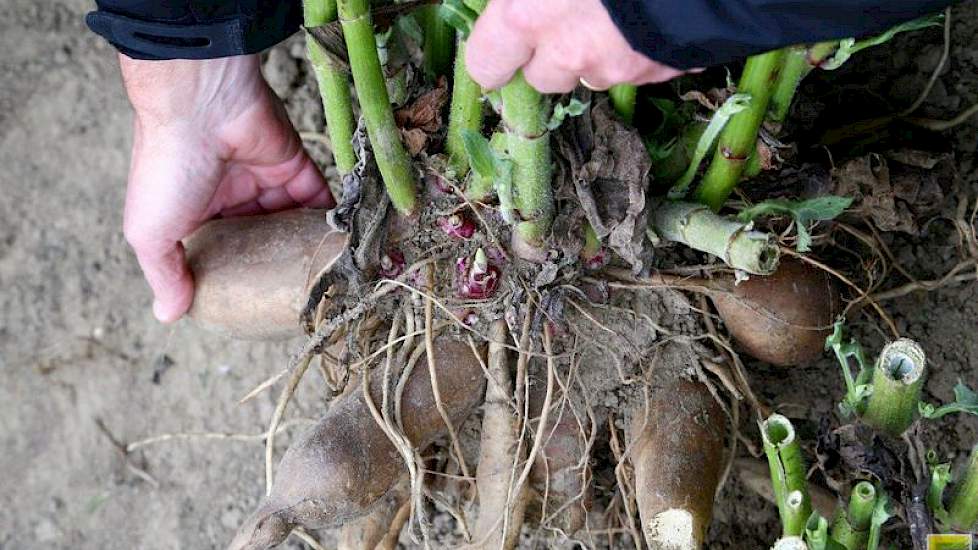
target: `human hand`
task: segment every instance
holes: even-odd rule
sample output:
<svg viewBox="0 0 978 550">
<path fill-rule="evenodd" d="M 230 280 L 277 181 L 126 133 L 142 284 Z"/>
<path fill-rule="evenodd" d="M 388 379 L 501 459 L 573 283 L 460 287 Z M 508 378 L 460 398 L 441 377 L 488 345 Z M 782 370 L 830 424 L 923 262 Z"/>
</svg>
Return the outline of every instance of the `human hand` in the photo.
<svg viewBox="0 0 978 550">
<path fill-rule="evenodd" d="M 572 91 L 582 78 L 591 88 L 603 90 L 620 83 L 643 84 L 666 81 L 682 74 L 679 70 L 658 63 L 633 50 L 616 26 L 600 0 L 491 0 L 478 19 L 467 44 L 466 65 L 472 77 L 485 88 L 494 89 L 506 84 L 521 67 L 528 84 L 543 93 L 560 93 Z"/>
<path fill-rule="evenodd" d="M 280 102 L 261 76 L 258 55 L 199 61 L 140 61 L 119 55 L 123 78 L 134 112 L 134 137 L 124 217 L 124 233 L 154 294 L 153 313 L 162 322 L 175 322 L 191 307 L 195 284 L 186 263 L 182 240 L 214 216 L 239 216 L 302 206 L 328 208 L 336 204 L 320 172 L 307 155 Z"/>
</svg>

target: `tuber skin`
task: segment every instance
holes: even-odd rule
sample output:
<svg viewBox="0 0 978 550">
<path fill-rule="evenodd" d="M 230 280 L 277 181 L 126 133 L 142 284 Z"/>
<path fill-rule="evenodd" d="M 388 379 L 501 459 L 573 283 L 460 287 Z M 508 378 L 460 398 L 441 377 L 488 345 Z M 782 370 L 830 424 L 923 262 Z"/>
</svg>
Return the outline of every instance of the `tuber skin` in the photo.
<svg viewBox="0 0 978 550">
<path fill-rule="evenodd" d="M 642 523 L 642 530 L 649 548 L 659 550 L 696 550 L 702 548 L 712 516 L 713 504 L 723 465 L 726 418 L 721 408 L 705 385 L 676 377 L 653 389 L 648 411 L 642 403 L 633 408 L 630 427 L 632 444 L 631 461 L 634 467 L 636 498 Z"/>
<path fill-rule="evenodd" d="M 832 323 L 841 310 L 839 294 L 828 274 L 801 261 L 791 258 L 783 258 L 777 271 L 769 276 L 752 276 L 749 280 L 739 283 L 728 293 L 717 293 L 711 296 L 720 316 L 737 342 L 754 358 L 779 366 L 795 366 L 812 362 L 822 354 L 826 337 L 830 334 Z"/>
<path fill-rule="evenodd" d="M 571 403 L 579 399 L 581 395 L 572 395 L 562 413 L 559 407 L 551 411 L 549 422 L 542 432 L 546 438 L 534 462 L 529 478 L 530 484 L 541 500 L 545 498 L 542 521 L 552 517 L 548 526 L 557 528 L 571 536 L 584 526 L 591 499 L 591 481 L 590 458 L 584 455 L 589 452 L 587 435 L 595 428 L 584 414 L 580 425 L 570 409 Z M 531 418 L 539 419 L 545 391 L 545 380 L 532 384 L 529 403 Z M 554 401 L 559 402 L 563 396 L 556 395 Z"/>
<path fill-rule="evenodd" d="M 260 340 L 277 340 L 301 335 L 300 314 L 308 299 L 309 288 L 318 274 L 331 268 L 347 247 L 349 235 L 334 230 L 327 224 L 323 210 L 299 209 L 267 215 L 218 219 L 207 223 L 186 240 L 185 245 L 188 261 L 195 278 L 196 294 L 188 315 L 204 328 L 232 338 Z"/>
<path fill-rule="evenodd" d="M 385 433 L 372 417 L 362 391 L 355 389 L 337 400 L 315 426 L 301 436 L 287 451 L 280 462 L 271 492 L 240 529 L 228 550 L 264 550 L 282 543 L 296 525 L 316 530 L 335 528 L 368 514 L 402 477 L 405 467 L 401 457 Z M 449 339 L 439 339 L 434 342 L 437 373 L 442 402 L 451 421 L 457 426 L 482 401 L 485 382 L 480 359 L 473 354 L 469 344 Z M 403 426 L 405 434 L 415 447 L 422 448 L 448 432 L 437 409 L 427 369 L 417 368 L 410 374 L 403 395 Z M 383 369 L 376 369 L 370 376 L 370 392 L 375 404 L 380 405 L 382 397 Z"/>
</svg>

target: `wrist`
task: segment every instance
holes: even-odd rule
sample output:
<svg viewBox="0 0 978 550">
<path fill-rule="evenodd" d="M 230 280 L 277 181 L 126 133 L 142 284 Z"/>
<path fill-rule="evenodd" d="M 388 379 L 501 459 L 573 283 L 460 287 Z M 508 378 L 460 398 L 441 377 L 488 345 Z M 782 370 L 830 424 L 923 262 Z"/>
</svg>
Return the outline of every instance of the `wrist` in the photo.
<svg viewBox="0 0 978 550">
<path fill-rule="evenodd" d="M 119 58 L 124 85 L 135 114 L 137 125 L 144 128 L 189 125 L 214 128 L 224 121 L 233 120 L 260 98 L 264 88 L 258 55 L 250 55 L 204 60 L 175 60 L 155 61 L 139 60 L 120 54 Z"/>
</svg>

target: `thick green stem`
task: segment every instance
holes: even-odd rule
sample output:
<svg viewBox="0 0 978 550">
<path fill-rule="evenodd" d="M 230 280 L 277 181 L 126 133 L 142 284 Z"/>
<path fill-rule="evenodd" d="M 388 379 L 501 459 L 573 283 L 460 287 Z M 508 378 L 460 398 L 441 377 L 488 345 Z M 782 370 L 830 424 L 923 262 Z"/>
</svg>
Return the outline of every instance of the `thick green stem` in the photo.
<svg viewBox="0 0 978 550">
<path fill-rule="evenodd" d="M 350 60 L 351 69 L 361 109 L 377 164 L 394 207 L 402 215 L 411 216 L 417 207 L 416 174 L 410 158 L 402 143 L 394 118 L 375 41 L 368 0 L 338 0 L 338 9 Z"/>
<path fill-rule="evenodd" d="M 738 86 L 738 93 L 750 94 L 751 99 L 748 107 L 732 117 L 720 135 L 715 155 L 698 189 L 697 196 L 698 201 L 709 206 L 715 211 L 719 210 L 740 179 L 748 159 L 755 146 L 761 124 L 767 111 L 770 98 L 784 55 L 783 49 L 750 57 L 746 64 Z"/>
<path fill-rule="evenodd" d="M 620 116 L 622 120 L 628 124 L 633 124 L 636 105 L 637 93 L 637 86 L 629 84 L 620 84 L 612 87 L 608 92 L 610 97 L 611 103 L 616 113 Z"/>
<path fill-rule="evenodd" d="M 761 426 L 762 438 L 771 474 L 773 488 L 781 519 L 784 537 L 802 535 L 806 522 L 812 511 L 810 499 L 807 489 L 805 462 L 793 426 L 787 418 L 778 414 L 772 414 Z"/>
<path fill-rule="evenodd" d="M 873 389 L 862 416 L 863 421 L 868 425 L 893 437 L 901 435 L 912 423 L 918 408 L 921 390 L 924 381 L 926 356 L 918 344 L 910 339 L 899 339 L 884 347 L 874 367 L 872 382 Z"/>
<path fill-rule="evenodd" d="M 547 99 L 528 84 L 523 77 L 522 72 L 518 72 L 511 82 L 504 86 L 501 91 L 503 106 L 502 117 L 507 137 L 507 149 L 513 165 L 513 177 L 514 205 L 521 218 L 516 227 L 517 236 L 528 245 L 535 248 L 541 248 L 549 233 L 554 215 L 554 202 L 551 184 L 552 176 L 550 138 L 547 126 L 549 111 Z"/>
<path fill-rule="evenodd" d="M 949 510 L 949 516 L 952 527 L 963 532 L 971 532 L 978 521 L 978 445 L 973 450 L 965 471 L 961 477 L 961 481 L 957 483 L 954 495 Z"/>
<path fill-rule="evenodd" d="M 770 100 L 769 111 L 769 119 L 775 122 L 783 122 L 787 115 L 794 97 L 801 82 L 811 71 L 822 63 L 838 47 L 838 41 L 815 44 L 811 46 L 794 46 L 786 49 L 783 65 Z"/>
<path fill-rule="evenodd" d="M 851 495 L 848 510 L 840 509 L 833 523 L 831 534 L 831 538 L 849 550 L 863 550 L 868 540 L 872 516 L 876 500 L 876 491 L 872 484 L 864 481 L 857 484 L 854 488 Z"/>
<path fill-rule="evenodd" d="M 423 64 L 426 77 L 433 81 L 442 76 L 448 76 L 452 70 L 453 58 L 456 40 L 455 31 L 443 18 L 438 15 L 438 6 L 429 6 L 419 11 L 419 18 L 423 23 L 424 38 L 423 53 L 424 57 Z"/>
<path fill-rule="evenodd" d="M 352 172 L 357 161 L 351 140 L 356 126 L 353 114 L 349 80 L 347 75 L 333 60 L 312 36 L 306 36 L 307 53 L 318 83 L 333 156 L 338 171 L 341 176 Z M 304 9 L 304 24 L 308 27 L 321 26 L 336 20 L 337 16 L 336 0 L 305 0 L 303 5 Z"/>
<path fill-rule="evenodd" d="M 457 178 L 462 179 L 470 169 L 464 144 L 463 133 L 468 130 L 478 133 L 481 129 L 483 118 L 483 104 L 481 100 L 482 92 L 481 88 L 471 77 L 466 70 L 465 61 L 465 42 L 460 39 L 458 44 L 454 70 L 453 87 L 446 144 L 450 166 L 455 170 Z"/>
<path fill-rule="evenodd" d="M 666 201 L 653 211 L 651 222 L 652 227 L 658 236 L 666 240 L 677 242 L 718 257 L 730 266 L 753 274 L 768 275 L 774 272 L 778 266 L 780 252 L 771 235 L 753 230 L 749 230 L 746 224 L 717 215 L 704 205 L 692 203 Z"/>
</svg>

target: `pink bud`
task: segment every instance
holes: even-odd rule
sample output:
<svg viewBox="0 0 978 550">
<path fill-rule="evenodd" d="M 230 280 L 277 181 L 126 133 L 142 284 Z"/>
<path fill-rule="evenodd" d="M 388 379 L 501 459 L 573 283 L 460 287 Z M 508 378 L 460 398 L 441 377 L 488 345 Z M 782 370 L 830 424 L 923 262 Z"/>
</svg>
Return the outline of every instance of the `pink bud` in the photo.
<svg viewBox="0 0 978 550">
<path fill-rule="evenodd" d="M 439 218 L 437 222 L 441 230 L 452 237 L 464 240 L 471 238 L 475 232 L 475 224 L 465 216 L 457 213 L 450 216 Z"/>
<path fill-rule="evenodd" d="M 602 246 L 597 252 L 586 258 L 582 253 L 582 257 L 585 267 L 590 270 L 596 270 L 606 266 L 608 259 L 605 249 Z"/>
<path fill-rule="evenodd" d="M 404 270 L 405 266 L 405 259 L 403 253 L 396 249 L 392 249 L 380 257 L 380 275 L 384 278 L 389 279 L 393 279 L 400 275 Z"/>
<path fill-rule="evenodd" d="M 491 297 L 497 289 L 500 275 L 500 270 L 489 262 L 484 252 L 480 247 L 473 258 L 459 258 L 456 262 L 456 283 L 458 296 L 464 299 L 471 299 L 482 300 Z"/>
</svg>

